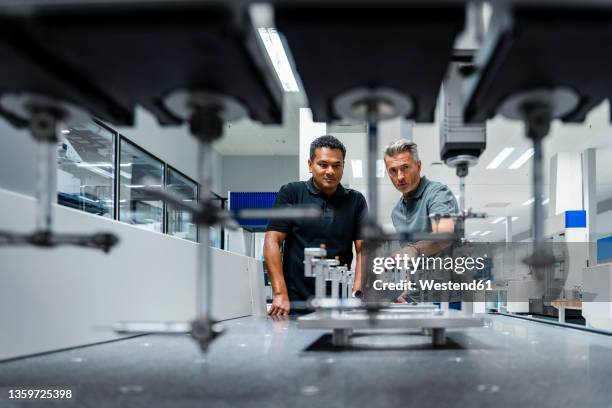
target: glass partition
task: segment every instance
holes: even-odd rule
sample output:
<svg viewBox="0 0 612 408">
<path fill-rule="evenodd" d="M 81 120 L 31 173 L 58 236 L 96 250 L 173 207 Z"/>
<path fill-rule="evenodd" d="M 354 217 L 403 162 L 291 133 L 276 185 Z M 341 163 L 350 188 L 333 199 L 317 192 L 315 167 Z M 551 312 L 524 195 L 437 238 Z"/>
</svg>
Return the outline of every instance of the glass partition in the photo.
<svg viewBox="0 0 612 408">
<path fill-rule="evenodd" d="M 197 226 L 193 223 L 191 214 L 168 203 L 167 208 L 167 234 L 197 242 Z M 167 176 L 166 189 L 172 192 L 177 193 L 183 196 L 185 201 L 192 202 L 196 202 L 198 195 L 197 183 L 169 166 L 168 165 Z"/>
<path fill-rule="evenodd" d="M 114 169 L 115 165 L 114 142 L 115 134 L 94 123 L 61 130 L 62 139 L 58 143 L 58 162 L 57 181 L 58 203 L 62 205 L 110 218 L 114 218 Z"/>
<path fill-rule="evenodd" d="M 144 187 L 162 188 L 164 184 L 164 164 L 154 157 L 125 139 L 121 137 L 120 144 L 119 195 L 119 221 L 136 225 L 142 228 L 158 232 L 163 232 L 164 220 L 164 203 L 144 190 Z"/>
<path fill-rule="evenodd" d="M 218 225 L 210 226 L 210 246 L 216 248 L 225 249 L 224 242 L 224 228 Z M 226 199 L 212 192 L 212 204 L 221 209 L 224 209 L 226 206 Z"/>
</svg>

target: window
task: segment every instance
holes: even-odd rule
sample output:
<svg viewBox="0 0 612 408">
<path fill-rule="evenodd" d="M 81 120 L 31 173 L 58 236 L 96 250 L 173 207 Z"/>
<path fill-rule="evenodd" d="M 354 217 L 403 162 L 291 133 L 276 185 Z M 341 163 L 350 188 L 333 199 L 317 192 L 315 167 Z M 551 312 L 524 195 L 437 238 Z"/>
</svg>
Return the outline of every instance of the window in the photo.
<svg viewBox="0 0 612 408">
<path fill-rule="evenodd" d="M 142 228 L 158 232 L 163 232 L 164 220 L 164 202 L 144 191 L 144 187 L 162 188 L 164 184 L 164 166 L 162 162 L 125 139 L 121 137 L 120 144 L 119 195 L 119 220 L 127 223 L 136 225 Z"/>
<path fill-rule="evenodd" d="M 58 155 L 57 187 L 59 204 L 109 218 L 132 224 L 144 229 L 164 233 L 196 242 L 198 241 L 198 226 L 193 223 L 191 214 L 163 202 L 145 191 L 144 187 L 163 188 L 181 194 L 187 200 L 196 202 L 199 195 L 199 187 L 196 182 L 137 146 L 101 122 L 94 121 L 85 125 L 72 127 L 61 131 L 62 139 L 57 145 Z M 211 246 L 223 249 L 224 239 L 223 229 L 219 227 L 212 227 L 210 232 Z M 214 205 L 224 208 L 225 199 L 213 193 Z"/>
<path fill-rule="evenodd" d="M 63 138 L 58 143 L 58 162 L 57 181 L 58 203 L 62 205 L 110 218 L 114 218 L 114 134 L 93 122 L 87 125 L 61 130 Z"/>
<path fill-rule="evenodd" d="M 210 234 L 209 232 L 210 240 L 210 246 L 215 248 L 224 249 L 224 237 L 225 233 L 223 228 L 220 225 L 210 226 Z M 213 192 L 212 195 L 213 205 L 221 209 L 225 209 L 227 199 L 224 198 L 218 195 Z"/>
<path fill-rule="evenodd" d="M 191 214 L 169 204 L 167 206 L 167 233 L 171 235 L 197 242 L 197 226 L 193 223 Z M 197 183 L 168 166 L 166 189 L 170 191 L 184 196 L 184 200 L 196 203 L 198 195 Z"/>
</svg>

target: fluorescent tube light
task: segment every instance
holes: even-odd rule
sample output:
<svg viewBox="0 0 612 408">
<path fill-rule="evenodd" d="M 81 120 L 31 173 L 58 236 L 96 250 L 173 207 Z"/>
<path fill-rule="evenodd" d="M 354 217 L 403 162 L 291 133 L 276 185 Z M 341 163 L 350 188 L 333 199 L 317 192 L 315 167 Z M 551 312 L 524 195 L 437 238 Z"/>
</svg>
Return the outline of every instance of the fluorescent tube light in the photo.
<svg viewBox="0 0 612 408">
<path fill-rule="evenodd" d="M 102 176 L 106 178 L 113 178 L 113 175 L 109 172 L 98 167 L 84 167 L 84 169 Z"/>
<path fill-rule="evenodd" d="M 491 224 L 496 224 L 504 220 L 505 220 L 506 217 L 500 217 L 496 218 L 493 222 L 492 220 Z"/>
<path fill-rule="evenodd" d="M 480 234 L 480 236 L 484 236 L 488 235 L 492 233 L 493 232 L 489 230 L 487 231 L 486 231 Z"/>
<path fill-rule="evenodd" d="M 82 163 L 77 163 L 77 166 L 80 167 L 103 167 L 110 168 L 114 166 L 110 163 L 103 163 L 105 162 L 100 163 L 96 163 L 80 162 Z"/>
<path fill-rule="evenodd" d="M 548 204 L 550 201 L 550 200 L 551 199 L 547 198 L 543 200 L 542 203 L 543 206 Z"/>
<path fill-rule="evenodd" d="M 532 157 L 534 153 L 534 148 L 530 148 L 525 152 L 513 163 L 509 166 L 509 169 L 517 169 L 519 168 Z"/>
<path fill-rule="evenodd" d="M 284 90 L 287 92 L 298 92 L 299 88 L 281 40 L 277 30 L 273 28 L 258 28 L 258 32 L 263 42 L 270 59 L 279 78 Z"/>
<path fill-rule="evenodd" d="M 78 197 L 83 200 L 94 203 L 98 203 L 101 201 L 99 200 L 94 200 L 84 196 L 80 195 Z"/>
<path fill-rule="evenodd" d="M 531 198 L 521 204 L 524 206 L 531 205 L 535 200 L 533 197 Z"/>
<path fill-rule="evenodd" d="M 482 231 L 478 230 L 473 232 L 469 235 L 474 236 L 480 234 L 481 232 Z"/>
<path fill-rule="evenodd" d="M 487 169 L 497 169 L 501 164 L 515 149 L 514 147 L 506 147 L 501 150 L 495 158 L 491 161 L 487 167 Z"/>
</svg>

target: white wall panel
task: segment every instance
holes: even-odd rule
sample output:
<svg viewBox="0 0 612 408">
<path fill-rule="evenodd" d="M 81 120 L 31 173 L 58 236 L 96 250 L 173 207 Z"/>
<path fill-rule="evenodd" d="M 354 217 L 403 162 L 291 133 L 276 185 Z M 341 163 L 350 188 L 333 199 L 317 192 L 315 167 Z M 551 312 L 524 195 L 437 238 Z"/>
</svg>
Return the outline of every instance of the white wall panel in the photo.
<svg viewBox="0 0 612 408">
<path fill-rule="evenodd" d="M 97 231 L 109 231 L 118 235 L 122 241 L 109 255 L 90 249 L 66 247 L 53 249 L 0 247 L 0 360 L 30 354 L 114 339 L 118 337 L 109 328 L 114 322 L 122 320 L 191 320 L 195 314 L 195 293 L 197 244 L 63 207 L 55 207 L 57 231 L 87 233 Z M 214 289 L 215 295 L 213 309 L 216 318 L 223 320 L 251 314 L 253 299 L 249 262 L 250 258 L 213 249 Z M 0 230 L 30 231 L 34 225 L 34 199 L 0 189 Z"/>
</svg>

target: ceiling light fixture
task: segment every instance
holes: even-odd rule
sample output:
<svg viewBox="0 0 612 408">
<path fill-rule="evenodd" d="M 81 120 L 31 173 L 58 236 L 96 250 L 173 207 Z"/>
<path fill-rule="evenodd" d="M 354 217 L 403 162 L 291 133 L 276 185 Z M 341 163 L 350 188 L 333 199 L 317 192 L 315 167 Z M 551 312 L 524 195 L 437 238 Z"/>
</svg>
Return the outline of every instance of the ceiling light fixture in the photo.
<svg viewBox="0 0 612 408">
<path fill-rule="evenodd" d="M 514 147 L 506 147 L 501 150 L 498 154 L 489 164 L 486 168 L 489 169 L 497 169 L 501 164 L 515 149 Z"/>
<path fill-rule="evenodd" d="M 534 148 L 530 148 L 525 152 L 513 163 L 509 166 L 509 169 L 517 169 L 519 168 L 532 157 L 534 153 Z"/>
<path fill-rule="evenodd" d="M 524 206 L 531 205 L 535 200 L 533 197 L 531 198 L 521 204 Z"/>
<path fill-rule="evenodd" d="M 278 77 L 283 87 L 286 92 L 298 92 L 299 88 L 279 34 L 275 28 L 258 28 L 258 32 L 261 38 Z"/>
<path fill-rule="evenodd" d="M 500 217 L 496 218 L 493 222 L 492 220 L 491 224 L 496 224 L 506 219 L 506 217 Z"/>
</svg>

